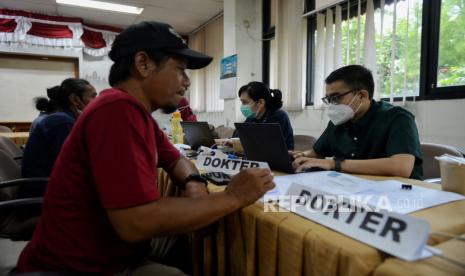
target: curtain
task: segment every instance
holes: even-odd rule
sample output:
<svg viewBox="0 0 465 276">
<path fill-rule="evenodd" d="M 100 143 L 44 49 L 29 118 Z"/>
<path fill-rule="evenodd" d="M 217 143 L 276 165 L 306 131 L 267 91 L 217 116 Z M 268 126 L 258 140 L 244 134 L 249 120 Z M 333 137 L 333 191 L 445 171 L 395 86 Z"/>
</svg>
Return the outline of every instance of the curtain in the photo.
<svg viewBox="0 0 465 276">
<path fill-rule="evenodd" d="M 320 105 L 317 98 L 321 96 L 321 78 L 318 68 L 324 68 L 326 74 L 329 67 L 334 62 L 334 70 L 342 65 L 361 64 L 372 71 L 375 84 L 374 99 L 387 98 L 392 102 L 397 97 L 405 101 L 407 96 L 418 96 L 420 68 L 422 7 L 423 0 L 346 0 L 343 7 L 351 6 L 345 9 L 342 15 L 343 22 L 338 19 L 341 7 L 337 5 L 316 13 L 317 23 L 315 57 L 315 69 L 313 93 L 316 106 Z M 334 61 L 328 59 L 332 55 L 324 51 L 331 50 L 331 44 L 333 48 Z M 331 33 L 333 28 L 328 26 L 333 25 L 335 30 L 333 35 Z M 339 33 L 340 29 L 343 43 L 340 43 L 341 39 Z M 335 11 L 335 15 L 327 10 Z M 332 35 L 334 39 L 333 44 L 331 42 Z M 332 23 L 333 15 L 336 19 Z M 339 44 L 343 49 L 339 51 Z M 324 61 L 320 56 L 325 56 Z M 340 64 L 338 60 L 343 60 Z"/>
<path fill-rule="evenodd" d="M 363 60 L 366 67 L 371 70 L 374 80 L 375 85 L 374 98 L 379 100 L 378 86 L 377 88 L 378 80 L 376 50 L 376 36 L 374 14 L 375 13 L 373 0 L 368 0 L 367 3 L 365 23 L 364 38 L 364 51 Z"/>
<path fill-rule="evenodd" d="M 84 30 L 83 34 L 81 38 L 85 45 L 91 48 L 98 49 L 102 48 L 106 46 L 106 43 L 101 32 L 93 31 L 87 28 L 84 28 Z"/>
<path fill-rule="evenodd" d="M 223 17 L 221 17 L 205 27 L 205 53 L 213 57 L 213 60 L 210 65 L 205 68 L 205 78 L 206 82 L 205 86 L 206 94 L 206 112 L 219 112 L 224 110 L 224 100 L 220 98 L 220 62 L 223 56 Z"/>
<path fill-rule="evenodd" d="M 65 25 L 58 25 L 35 22 L 32 22 L 32 25 L 30 29 L 27 33 L 29 35 L 47 38 L 72 38 L 73 36 L 73 32 Z"/>
<path fill-rule="evenodd" d="M 341 67 L 342 65 L 342 9 L 340 5 L 337 5 L 335 10 L 336 10 L 335 21 L 335 25 L 334 46 L 334 68 L 336 69 Z"/>
<path fill-rule="evenodd" d="M 326 12 L 325 33 L 325 59 L 324 70 L 325 74 L 323 75 L 328 76 L 333 70 L 334 72 L 334 44 L 333 27 L 334 29 L 333 20 L 333 14 L 331 9 L 327 9 Z"/>
<path fill-rule="evenodd" d="M 223 17 L 221 17 L 216 20 L 194 34 L 188 38 L 190 48 L 204 53 L 213 57 L 214 58 L 211 64 L 205 68 L 197 70 L 190 71 L 189 74 L 191 81 L 191 85 L 189 93 L 190 97 L 190 105 L 193 110 L 199 112 L 220 112 L 224 110 L 224 100 L 220 98 L 220 61 L 223 57 Z"/>
<path fill-rule="evenodd" d="M 280 89 L 283 94 L 284 107 L 288 110 L 302 110 L 305 102 L 304 99 L 305 94 L 302 83 L 302 66 L 303 58 L 304 38 L 306 38 L 306 34 L 303 27 L 305 20 L 298 16 L 303 10 L 303 2 L 298 0 L 291 1 L 279 0 L 278 3 L 276 27 L 275 25 L 276 35 L 275 39 L 277 47 L 276 52 L 277 55 L 276 64 L 277 87 L 270 87 Z"/>
<path fill-rule="evenodd" d="M 52 16 L 20 11 L 4 9 L 0 9 L 0 43 L 25 45 L 30 44 L 55 47 L 75 47 L 82 48 L 85 53 L 95 56 L 102 56 L 107 54 L 115 37 L 122 29 L 106 26 L 87 26 L 82 24 L 82 19 L 72 17 Z"/>
<path fill-rule="evenodd" d="M 324 104 L 321 99 L 325 94 L 324 86 L 325 72 L 322 68 L 325 68 L 325 15 L 323 14 L 317 14 L 317 27 L 316 36 L 315 59 L 314 74 L 313 101 L 315 107 L 320 107 Z"/>
<path fill-rule="evenodd" d="M 84 31 L 81 39 L 85 45 L 83 49 L 84 53 L 93 56 L 102 56 L 107 55 L 111 48 L 113 42 L 118 33 L 122 31 L 122 29 L 112 27 L 108 26 L 92 25 L 86 25 L 88 24 L 82 26 Z"/>
<path fill-rule="evenodd" d="M 205 69 L 199 69 L 197 70 L 193 70 L 189 72 L 191 83 L 189 94 L 190 94 L 190 105 L 193 110 L 197 112 L 205 112 Z M 205 48 L 205 29 L 202 29 L 189 37 L 189 48 L 197 51 L 204 52 Z"/>
<path fill-rule="evenodd" d="M 315 65 L 313 94 L 315 107 L 319 107 L 323 106 L 321 99 L 325 95 L 324 80 L 331 72 L 344 65 L 350 64 L 350 60 L 353 56 L 350 40 L 355 38 L 351 36 L 352 31 L 349 19 L 344 23 L 347 24 L 346 43 L 346 60 L 343 61 L 343 56 L 342 7 L 337 4 L 334 9 L 335 13 L 333 22 L 333 9 L 328 8 L 326 11 L 317 14 L 316 44 L 315 53 Z M 374 78 L 376 84 L 377 81 L 377 74 L 375 28 L 373 0 L 368 0 L 367 4 L 363 46 L 363 62 L 366 67 L 372 71 Z M 356 16 L 357 24 L 355 48 L 355 63 L 362 64 L 361 57 L 362 52 L 361 47 L 361 31 L 359 27 L 361 24 L 360 16 Z M 361 9 L 361 2 L 358 0 L 357 7 L 357 12 L 360 13 Z M 379 98 L 378 94 L 375 94 L 375 99 Z M 350 17 L 348 12 L 346 19 Z M 318 70 L 318 68 L 324 68 L 324 70 Z"/>
<path fill-rule="evenodd" d="M 0 19 L 0 32 L 11 33 L 12 31 L 13 33 L 16 28 L 17 24 L 15 20 L 13 19 Z"/>
</svg>

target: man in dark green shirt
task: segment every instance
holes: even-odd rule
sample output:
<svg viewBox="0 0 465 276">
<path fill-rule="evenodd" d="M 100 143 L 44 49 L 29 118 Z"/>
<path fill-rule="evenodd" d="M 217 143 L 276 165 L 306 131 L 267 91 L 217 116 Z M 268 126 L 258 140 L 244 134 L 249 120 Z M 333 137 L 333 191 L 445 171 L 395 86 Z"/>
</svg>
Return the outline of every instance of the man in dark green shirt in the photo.
<svg viewBox="0 0 465 276">
<path fill-rule="evenodd" d="M 328 105 L 327 112 L 331 121 L 311 150 L 294 154 L 295 160 L 294 165 L 298 171 L 311 167 L 316 167 L 356 174 L 395 176 L 409 178 L 422 179 L 422 159 L 419 138 L 413 115 L 409 111 L 382 101 L 378 102 L 373 100 L 374 82 L 371 72 L 363 66 L 357 65 L 349 65 L 332 72 L 326 79 L 326 96 L 322 100 Z M 335 157 L 332 159 L 321 159 L 326 157 Z"/>
</svg>

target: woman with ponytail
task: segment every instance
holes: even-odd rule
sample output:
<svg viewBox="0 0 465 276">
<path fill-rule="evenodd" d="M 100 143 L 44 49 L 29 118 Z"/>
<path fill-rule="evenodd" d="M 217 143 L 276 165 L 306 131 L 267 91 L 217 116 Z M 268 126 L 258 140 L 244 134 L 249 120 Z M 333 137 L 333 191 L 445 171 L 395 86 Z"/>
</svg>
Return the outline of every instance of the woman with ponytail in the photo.
<svg viewBox="0 0 465 276">
<path fill-rule="evenodd" d="M 32 101 L 34 101 L 36 109 L 40 112 L 39 113 L 38 117 L 34 119 L 31 125 L 30 129 L 30 133 L 32 133 L 38 123 L 48 115 L 55 112 L 56 111 L 56 107 L 54 105 L 52 101 L 45 97 L 37 97 Z"/>
<path fill-rule="evenodd" d="M 269 89 L 263 82 L 251 82 L 240 88 L 238 94 L 242 103 L 241 110 L 242 114 L 246 117 L 245 123 L 279 123 L 288 149 L 293 151 L 294 147 L 293 130 L 287 113 L 281 109 L 283 104 L 281 91 L 277 89 Z M 232 137 L 238 137 L 237 130 Z"/>
<path fill-rule="evenodd" d="M 22 177 L 49 177 L 55 161 L 61 149 L 62 145 L 69 134 L 77 118 L 84 108 L 97 94 L 94 87 L 86 80 L 73 78 L 67 78 L 60 85 L 47 89 L 47 95 L 49 99 L 43 98 L 36 99 L 36 108 L 45 113 L 56 112 L 44 117 L 31 128 L 30 134 L 23 157 L 22 164 Z"/>
</svg>

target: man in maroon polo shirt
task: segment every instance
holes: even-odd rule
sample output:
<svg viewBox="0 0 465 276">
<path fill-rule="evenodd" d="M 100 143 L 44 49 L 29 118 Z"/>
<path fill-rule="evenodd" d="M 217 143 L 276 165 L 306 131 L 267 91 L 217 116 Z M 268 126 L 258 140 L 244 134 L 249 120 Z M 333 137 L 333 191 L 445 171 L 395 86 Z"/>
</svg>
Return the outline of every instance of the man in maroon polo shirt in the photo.
<svg viewBox="0 0 465 276">
<path fill-rule="evenodd" d="M 189 49 L 172 27 L 166 24 L 155 22 L 143 22 L 126 28 L 115 40 L 109 55 L 114 62 L 108 79 L 113 88 L 103 91 L 82 113 L 64 144 L 53 169 L 46 192 L 42 215 L 31 240 L 21 254 L 17 267 L 18 272 L 41 271 L 63 271 L 88 272 L 109 275 L 117 273 L 167 275 L 183 275 L 179 270 L 158 264 L 145 261 L 151 239 L 192 231 L 208 225 L 225 215 L 254 202 L 274 186 L 270 170 L 252 169 L 244 170 L 233 178 L 224 192 L 208 194 L 205 181 L 191 162 L 180 155 L 170 143 L 151 116 L 151 112 L 161 108 L 165 111 L 175 110 L 180 99 L 179 93 L 186 86 L 185 69 L 198 69 L 208 65 L 212 58 Z M 157 167 L 162 167 L 169 173 L 174 183 L 185 189 L 185 198 L 160 198 L 157 186 Z"/>
</svg>

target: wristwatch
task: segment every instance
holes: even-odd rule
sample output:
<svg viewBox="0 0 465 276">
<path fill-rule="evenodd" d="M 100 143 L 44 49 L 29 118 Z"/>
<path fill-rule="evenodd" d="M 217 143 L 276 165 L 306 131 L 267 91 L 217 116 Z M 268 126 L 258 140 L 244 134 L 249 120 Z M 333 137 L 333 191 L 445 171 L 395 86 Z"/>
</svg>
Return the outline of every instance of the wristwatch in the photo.
<svg viewBox="0 0 465 276">
<path fill-rule="evenodd" d="M 184 189 L 186 188 L 186 184 L 190 181 L 194 180 L 199 182 L 203 182 L 207 187 L 208 183 L 208 180 L 204 177 L 198 174 L 194 173 L 189 175 L 178 185 L 176 185 L 182 189 Z"/>
<path fill-rule="evenodd" d="M 342 170 L 341 165 L 343 164 L 341 163 L 345 161 L 345 158 L 343 157 L 335 157 L 334 156 L 335 166 L 334 170 L 338 172 L 341 172 Z"/>
</svg>

